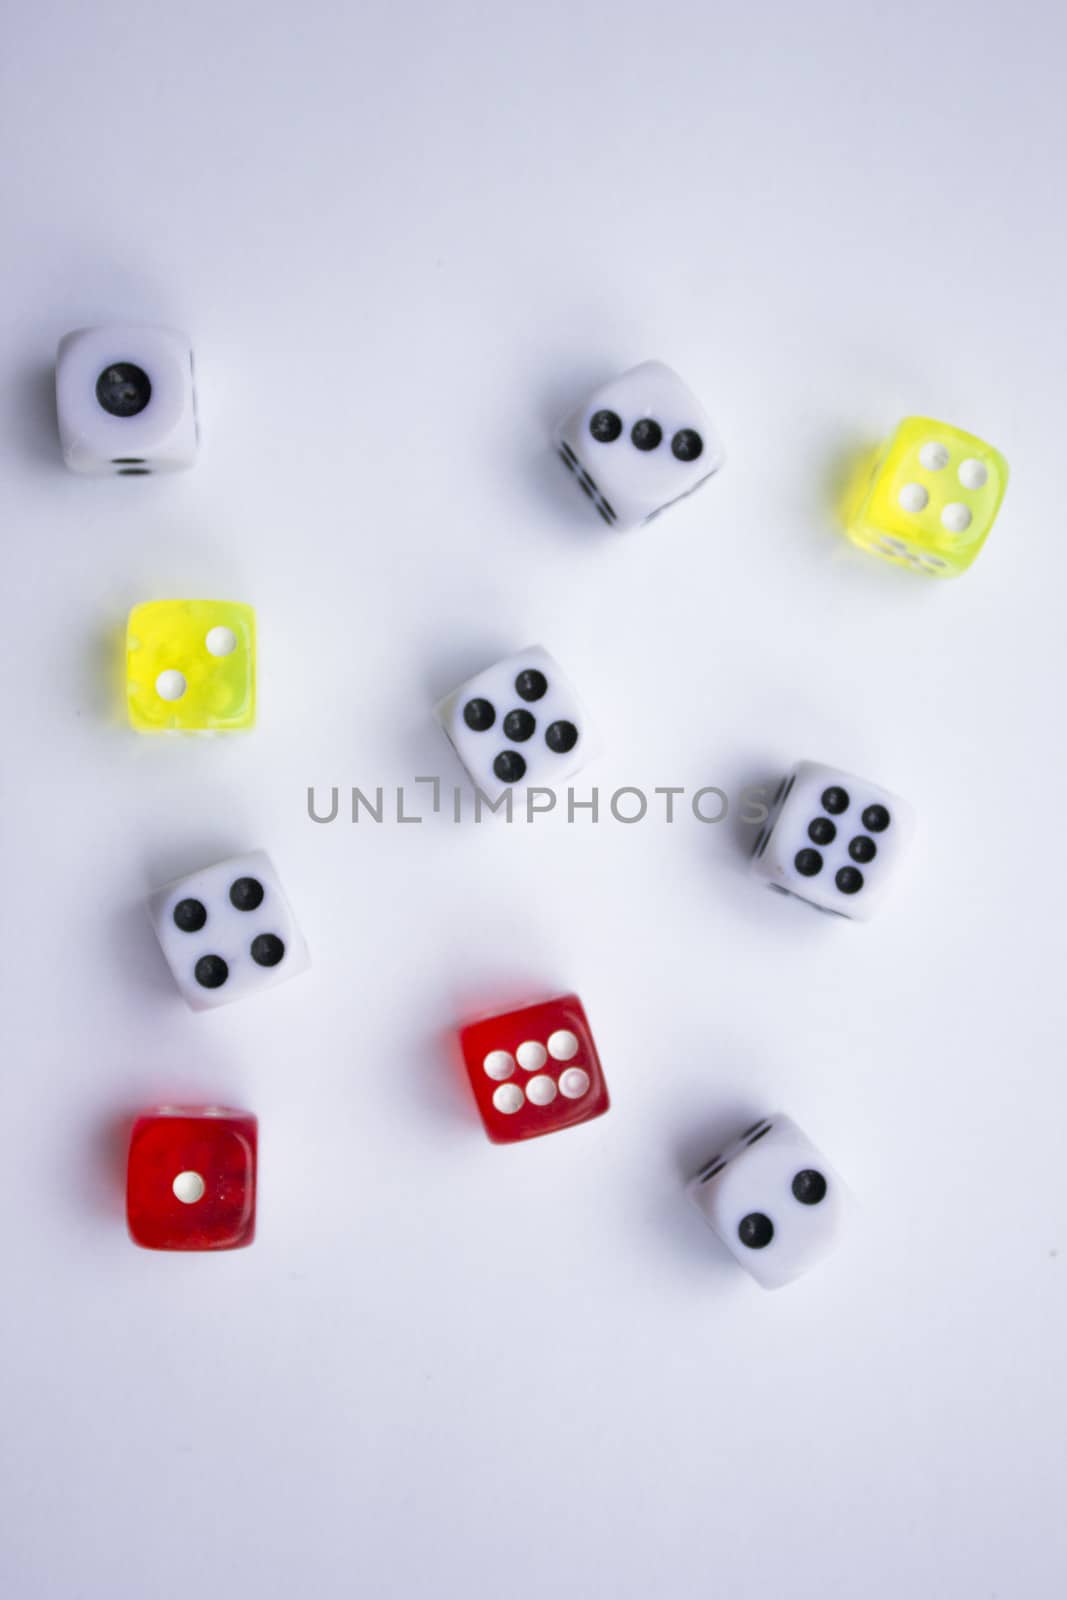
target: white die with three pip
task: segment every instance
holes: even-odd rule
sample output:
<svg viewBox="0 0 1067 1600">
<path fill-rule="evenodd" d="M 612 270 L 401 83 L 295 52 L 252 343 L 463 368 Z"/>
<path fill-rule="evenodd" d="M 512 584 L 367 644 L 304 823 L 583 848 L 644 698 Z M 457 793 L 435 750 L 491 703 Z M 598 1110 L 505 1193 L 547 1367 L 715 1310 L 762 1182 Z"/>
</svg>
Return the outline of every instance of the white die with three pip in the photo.
<svg viewBox="0 0 1067 1600">
<path fill-rule="evenodd" d="M 661 361 L 648 361 L 599 387 L 559 427 L 556 439 L 558 454 L 587 498 L 608 526 L 631 527 L 643 524 L 705 483 L 723 465 L 723 450 L 705 408 L 679 376 Z"/>
</svg>

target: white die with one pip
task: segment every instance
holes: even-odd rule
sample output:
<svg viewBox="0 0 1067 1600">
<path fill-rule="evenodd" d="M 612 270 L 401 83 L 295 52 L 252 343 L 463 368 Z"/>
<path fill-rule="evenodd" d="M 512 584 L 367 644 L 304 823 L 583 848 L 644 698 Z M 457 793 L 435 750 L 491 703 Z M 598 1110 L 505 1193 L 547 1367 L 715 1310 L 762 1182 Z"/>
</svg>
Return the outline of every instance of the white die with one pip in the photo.
<svg viewBox="0 0 1067 1600">
<path fill-rule="evenodd" d="M 310 965 L 307 948 L 269 857 L 260 849 L 210 866 L 170 883 L 149 898 L 149 913 L 162 950 L 183 997 L 194 1011 L 215 1008 L 297 975 Z"/>
<path fill-rule="evenodd" d="M 468 680 L 438 705 L 436 715 L 476 787 L 493 802 L 507 790 L 541 786 L 549 787 L 573 775 L 591 759 L 595 749 L 588 720 L 569 681 L 553 657 L 539 645 L 511 655 Z"/>
<path fill-rule="evenodd" d="M 867 780 L 818 763 L 802 761 L 781 782 L 772 801 L 768 819 L 756 839 L 751 870 L 762 882 L 798 897 L 819 908 L 855 920 L 869 920 L 881 905 L 914 829 L 914 811 L 902 798 Z"/>
<path fill-rule="evenodd" d="M 795 1279 L 831 1252 L 838 1240 L 853 1201 L 842 1181 L 795 1123 L 780 1114 L 754 1124 L 720 1155 L 711 1159 L 688 1187 L 703 1216 L 738 1262 L 765 1288 L 778 1288 Z"/>
<path fill-rule="evenodd" d="M 165 328 L 117 325 L 78 330 L 60 340 L 56 363 L 57 414 L 62 452 L 68 468 L 81 474 L 138 476 L 190 467 L 196 458 L 198 434 L 191 344 L 186 336 Z"/>
<path fill-rule="evenodd" d="M 556 439 L 559 456 L 604 521 L 611 526 L 630 527 L 644 523 L 676 501 L 690 494 L 723 466 L 723 450 L 706 411 L 681 378 L 662 362 L 649 360 L 599 388 L 560 425 Z"/>
</svg>

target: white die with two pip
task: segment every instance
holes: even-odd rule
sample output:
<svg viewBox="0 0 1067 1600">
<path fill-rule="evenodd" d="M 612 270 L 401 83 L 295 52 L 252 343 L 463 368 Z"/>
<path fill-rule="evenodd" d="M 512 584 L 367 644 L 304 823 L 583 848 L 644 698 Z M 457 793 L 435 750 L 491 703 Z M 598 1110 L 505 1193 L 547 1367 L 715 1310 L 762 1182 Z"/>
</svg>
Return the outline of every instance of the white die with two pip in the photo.
<svg viewBox="0 0 1067 1600">
<path fill-rule="evenodd" d="M 838 1242 L 852 1206 L 852 1199 L 837 1173 L 795 1123 L 780 1114 L 755 1123 L 721 1154 L 709 1161 L 689 1186 L 690 1194 L 714 1231 L 736 1260 L 765 1288 L 778 1288 L 792 1281 L 828 1255 Z"/>
</svg>

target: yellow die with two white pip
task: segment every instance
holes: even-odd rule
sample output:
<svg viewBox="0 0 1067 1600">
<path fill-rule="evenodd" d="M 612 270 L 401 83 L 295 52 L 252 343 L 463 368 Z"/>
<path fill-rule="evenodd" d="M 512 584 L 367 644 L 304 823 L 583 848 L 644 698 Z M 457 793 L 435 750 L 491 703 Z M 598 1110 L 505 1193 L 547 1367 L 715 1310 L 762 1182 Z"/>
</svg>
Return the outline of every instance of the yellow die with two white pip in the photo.
<svg viewBox="0 0 1067 1600">
<path fill-rule="evenodd" d="M 144 603 L 131 610 L 127 627 L 127 699 L 130 724 L 139 732 L 220 733 L 251 728 L 255 718 L 256 649 L 254 608 L 240 603 L 216 601 L 170 600 Z"/>
<path fill-rule="evenodd" d="M 879 453 L 862 498 L 847 521 L 847 533 L 857 545 L 883 557 L 939 578 L 957 575 L 972 565 L 990 532 L 1004 496 L 1008 478 L 1008 464 L 1000 452 L 974 435 L 929 418 L 911 417 L 903 420 Z"/>
</svg>

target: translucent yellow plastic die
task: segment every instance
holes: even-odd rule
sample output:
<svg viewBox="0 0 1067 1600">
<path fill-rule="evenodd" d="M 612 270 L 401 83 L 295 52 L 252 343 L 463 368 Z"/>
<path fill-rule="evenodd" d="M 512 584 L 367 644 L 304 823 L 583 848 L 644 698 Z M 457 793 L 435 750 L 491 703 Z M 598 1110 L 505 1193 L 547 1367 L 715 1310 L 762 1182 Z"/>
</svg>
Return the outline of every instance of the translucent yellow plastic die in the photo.
<svg viewBox="0 0 1067 1600">
<path fill-rule="evenodd" d="M 939 577 L 954 576 L 966 570 L 977 557 L 993 525 L 1007 486 L 1008 465 L 1001 453 L 975 436 L 930 418 L 906 417 L 879 453 L 861 501 L 848 519 L 847 530 L 854 543 L 883 557 Z"/>
<path fill-rule="evenodd" d="M 255 714 L 255 614 L 252 607 L 232 602 L 172 600 L 151 602 L 135 607 L 129 615 L 127 634 L 127 698 L 130 724 L 141 732 L 219 732 L 251 728 Z"/>
</svg>

